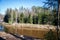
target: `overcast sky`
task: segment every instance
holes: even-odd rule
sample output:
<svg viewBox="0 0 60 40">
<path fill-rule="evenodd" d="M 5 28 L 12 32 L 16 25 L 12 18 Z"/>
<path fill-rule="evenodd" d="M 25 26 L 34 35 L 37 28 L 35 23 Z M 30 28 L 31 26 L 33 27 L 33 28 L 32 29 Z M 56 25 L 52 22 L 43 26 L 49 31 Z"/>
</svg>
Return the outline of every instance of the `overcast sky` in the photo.
<svg viewBox="0 0 60 40">
<path fill-rule="evenodd" d="M 23 6 L 25 8 L 31 8 L 33 6 L 41 6 L 42 8 L 43 4 L 43 2 L 46 0 L 0 0 L 0 13 L 5 14 L 6 9 L 9 8 L 13 8 L 11 9 L 17 8 L 18 9 Z"/>
</svg>

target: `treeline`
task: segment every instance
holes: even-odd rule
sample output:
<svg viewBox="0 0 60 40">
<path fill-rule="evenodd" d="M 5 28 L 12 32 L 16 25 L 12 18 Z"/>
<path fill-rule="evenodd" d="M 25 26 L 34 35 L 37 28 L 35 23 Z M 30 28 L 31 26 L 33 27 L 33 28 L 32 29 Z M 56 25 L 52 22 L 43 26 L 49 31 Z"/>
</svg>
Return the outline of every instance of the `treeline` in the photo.
<svg viewBox="0 0 60 40">
<path fill-rule="evenodd" d="M 51 11 L 50 9 L 46 8 L 39 7 L 37 6 L 38 7 L 34 6 L 30 9 L 26 8 L 28 9 L 22 7 L 18 9 L 11 9 L 11 8 L 6 10 L 6 13 L 4 18 L 4 22 L 11 23 L 17 22 L 18 23 L 25 23 L 38 24 L 46 24 L 57 25 L 57 20 L 56 11 L 54 10 Z M 59 22 L 60 22 L 60 21 L 59 20 Z"/>
</svg>

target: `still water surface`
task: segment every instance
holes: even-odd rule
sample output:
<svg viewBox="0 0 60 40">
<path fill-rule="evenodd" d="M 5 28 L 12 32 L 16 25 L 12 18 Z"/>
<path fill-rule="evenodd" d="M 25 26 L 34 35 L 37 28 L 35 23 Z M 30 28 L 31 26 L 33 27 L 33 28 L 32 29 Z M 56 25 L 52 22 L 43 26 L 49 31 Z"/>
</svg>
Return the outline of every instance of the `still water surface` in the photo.
<svg viewBox="0 0 60 40">
<path fill-rule="evenodd" d="M 4 29 L 4 28 L 1 24 L 0 26 L 0 31 L 3 31 Z"/>
</svg>

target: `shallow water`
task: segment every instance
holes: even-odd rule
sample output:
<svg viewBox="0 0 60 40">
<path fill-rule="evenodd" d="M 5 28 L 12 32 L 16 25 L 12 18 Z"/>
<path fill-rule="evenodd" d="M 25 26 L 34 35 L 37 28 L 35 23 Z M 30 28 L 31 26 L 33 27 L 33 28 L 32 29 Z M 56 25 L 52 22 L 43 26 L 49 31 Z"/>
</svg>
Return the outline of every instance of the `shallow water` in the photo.
<svg viewBox="0 0 60 40">
<path fill-rule="evenodd" d="M 4 29 L 4 28 L 1 24 L 0 26 L 0 31 L 3 31 Z"/>
</svg>

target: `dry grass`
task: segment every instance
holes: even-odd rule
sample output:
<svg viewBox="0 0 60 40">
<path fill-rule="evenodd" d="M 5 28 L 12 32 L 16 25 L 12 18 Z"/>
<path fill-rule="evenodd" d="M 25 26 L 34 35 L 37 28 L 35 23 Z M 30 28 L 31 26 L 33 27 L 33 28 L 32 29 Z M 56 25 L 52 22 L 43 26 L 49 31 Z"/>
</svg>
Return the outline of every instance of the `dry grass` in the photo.
<svg viewBox="0 0 60 40">
<path fill-rule="evenodd" d="M 9 32 L 14 34 L 18 34 L 21 35 L 19 34 L 24 35 L 33 37 L 40 38 L 44 38 L 44 36 L 51 28 L 54 32 L 55 30 L 55 26 L 49 25 L 41 25 L 37 24 L 39 25 L 35 24 L 17 24 L 13 25 L 12 23 L 12 25 L 8 24 L 7 25 L 3 25 L 8 29 Z"/>
</svg>

